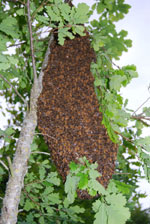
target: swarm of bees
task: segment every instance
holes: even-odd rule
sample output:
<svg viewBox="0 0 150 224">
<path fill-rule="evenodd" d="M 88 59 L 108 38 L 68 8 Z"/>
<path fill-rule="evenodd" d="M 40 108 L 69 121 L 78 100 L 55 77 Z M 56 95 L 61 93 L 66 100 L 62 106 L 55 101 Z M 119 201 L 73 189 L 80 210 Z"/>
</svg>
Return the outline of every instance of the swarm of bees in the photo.
<svg viewBox="0 0 150 224">
<path fill-rule="evenodd" d="M 72 161 L 78 162 L 78 158 L 85 156 L 91 163 L 96 162 L 99 164 L 97 170 L 103 175 L 97 180 L 106 188 L 114 172 L 117 153 L 117 147 L 109 138 L 105 127 L 101 124 L 102 120 L 102 115 L 99 109 L 99 105 L 94 88 L 94 78 L 90 71 L 91 62 L 97 60 L 94 51 L 90 46 L 89 34 L 87 32 L 85 37 L 78 36 L 71 40 L 69 39 L 65 40 L 65 44 L 61 46 L 57 43 L 57 39 L 55 38 L 51 46 L 51 53 L 49 57 L 48 65 L 44 72 L 43 83 L 43 89 L 38 101 L 38 127 L 49 147 L 52 159 L 64 181 L 69 171 L 69 163 Z M 78 191 L 79 198 L 86 199 L 91 198 L 87 191 Z"/>
</svg>

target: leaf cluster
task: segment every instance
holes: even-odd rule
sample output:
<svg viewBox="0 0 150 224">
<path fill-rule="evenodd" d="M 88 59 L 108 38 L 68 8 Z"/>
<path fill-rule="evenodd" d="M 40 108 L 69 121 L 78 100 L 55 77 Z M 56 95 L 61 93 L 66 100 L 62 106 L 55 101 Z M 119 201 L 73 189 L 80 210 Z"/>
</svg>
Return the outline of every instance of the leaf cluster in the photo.
<svg viewBox="0 0 150 224">
<path fill-rule="evenodd" d="M 53 32 L 57 33 L 58 35 L 58 40 L 59 44 L 63 45 L 66 37 L 73 39 L 78 33 L 81 37 L 85 35 L 84 31 L 85 29 L 83 25 L 81 24 L 87 23 L 89 18 L 89 6 L 86 5 L 88 4 L 83 3 L 79 3 L 77 7 L 72 7 L 61 0 L 54 0 L 56 1 L 51 0 L 49 5 L 45 6 L 46 15 L 40 15 L 40 11 L 36 16 L 36 20 L 43 23 L 47 26 L 49 26 L 53 28 Z"/>
<path fill-rule="evenodd" d="M 95 196 L 98 194 L 100 195 L 98 199 L 95 200 L 92 207 L 94 212 L 95 212 L 94 218 L 95 218 L 94 224 L 101 224 L 99 223 L 108 224 L 115 224 L 117 219 L 117 224 L 122 224 L 126 222 L 130 215 L 129 209 L 125 207 L 126 202 L 126 198 L 120 193 L 116 187 L 114 182 L 112 180 L 109 184 L 107 189 L 104 188 L 96 179 L 96 178 L 100 176 L 99 172 L 96 170 L 97 166 L 97 164 L 90 164 L 88 160 L 84 157 L 79 159 L 79 163 L 78 164 L 74 163 L 75 162 L 70 163 L 70 172 L 67 177 L 67 179 L 65 185 L 65 191 L 67 194 L 67 198 L 69 203 L 73 203 L 77 195 L 76 192 L 77 189 L 83 190 L 87 190 L 88 192 L 91 196 Z"/>
</svg>

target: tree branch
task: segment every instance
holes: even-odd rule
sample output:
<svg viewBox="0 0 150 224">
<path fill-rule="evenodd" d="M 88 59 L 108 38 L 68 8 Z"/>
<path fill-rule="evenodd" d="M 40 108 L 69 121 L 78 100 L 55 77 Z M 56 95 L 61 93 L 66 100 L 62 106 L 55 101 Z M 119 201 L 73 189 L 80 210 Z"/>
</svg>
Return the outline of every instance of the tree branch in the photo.
<svg viewBox="0 0 150 224">
<path fill-rule="evenodd" d="M 16 44 L 12 44 L 7 47 L 8 48 L 19 46 L 22 44 L 26 43 L 26 41 L 24 41 Z"/>
<path fill-rule="evenodd" d="M 10 86 L 21 99 L 26 105 L 27 102 L 25 100 L 14 86 L 1 74 L 0 73 L 0 78 L 1 78 Z"/>
<path fill-rule="evenodd" d="M 133 113 L 133 115 L 136 114 L 136 113 L 139 109 L 143 107 L 143 105 L 147 103 L 150 99 L 150 97 L 149 97 L 136 109 Z"/>
<path fill-rule="evenodd" d="M 20 0 L 7 0 L 7 2 L 9 2 L 18 3 L 18 2 L 24 5 L 26 4 Z"/>
<path fill-rule="evenodd" d="M 42 154 L 50 156 L 50 153 L 37 151 L 33 151 L 32 154 Z"/>
<path fill-rule="evenodd" d="M 0 162 L 7 171 L 9 171 L 9 169 L 6 165 L 1 159 Z"/>
<path fill-rule="evenodd" d="M 55 140 L 57 140 L 57 139 L 47 134 L 37 133 L 35 133 L 35 135 L 39 135 L 46 136 Z"/>
<path fill-rule="evenodd" d="M 132 119 L 138 120 L 143 123 L 146 127 L 149 127 L 150 126 L 150 124 L 147 123 L 146 121 L 150 121 L 150 117 L 145 117 L 146 116 L 136 115 L 136 116 L 131 116 Z M 145 121 L 145 120 L 147 120 Z"/>
<path fill-rule="evenodd" d="M 31 90 L 30 101 L 30 109 L 26 114 L 18 141 L 12 165 L 13 172 L 13 176 L 10 175 L 9 178 L 6 189 L 5 196 L 3 200 L 3 206 L 1 211 L 1 215 L 0 224 L 16 224 L 17 220 L 18 210 L 18 206 L 20 201 L 21 191 L 23 187 L 24 183 L 24 178 L 27 172 L 28 168 L 27 163 L 29 159 L 31 152 L 31 144 L 33 140 L 34 135 L 36 126 L 37 126 L 37 101 L 40 94 L 42 90 L 42 79 L 44 74 L 43 70 L 47 67 L 50 50 L 50 45 L 53 39 L 53 35 L 51 35 L 48 46 L 48 49 L 45 55 L 45 57 L 40 74 L 37 80 L 34 80 L 34 83 Z"/>
<path fill-rule="evenodd" d="M 34 81 L 37 80 L 37 74 L 35 62 L 34 48 L 33 44 L 33 40 L 32 27 L 31 19 L 30 10 L 30 0 L 27 0 L 27 9 L 28 23 L 29 30 L 30 40 L 30 45 L 32 60 L 33 71 L 34 77 Z"/>
</svg>

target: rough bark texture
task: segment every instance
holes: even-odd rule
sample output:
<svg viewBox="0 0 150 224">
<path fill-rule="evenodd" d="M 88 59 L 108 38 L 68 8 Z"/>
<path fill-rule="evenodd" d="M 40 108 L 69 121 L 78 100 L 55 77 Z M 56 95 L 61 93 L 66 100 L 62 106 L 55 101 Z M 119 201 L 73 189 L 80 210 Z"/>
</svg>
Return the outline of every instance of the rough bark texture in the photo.
<svg viewBox="0 0 150 224">
<path fill-rule="evenodd" d="M 16 150 L 12 165 L 13 171 L 13 175 L 10 176 L 8 181 L 4 199 L 3 202 L 2 212 L 1 215 L 0 224 L 15 224 L 17 221 L 18 208 L 20 200 L 21 191 L 24 183 L 24 176 L 26 175 L 27 171 L 27 164 L 31 151 L 30 146 L 33 140 L 35 130 L 37 123 L 37 100 L 42 90 L 42 85 L 43 71 L 47 65 L 48 61 L 48 57 L 50 53 L 50 44 L 53 38 L 52 35 L 49 42 L 49 44 L 48 49 L 45 56 L 45 59 L 42 66 L 41 72 L 39 77 L 34 84 L 31 91 L 30 104 L 30 110 L 26 115 L 21 131 Z"/>
<path fill-rule="evenodd" d="M 51 47 L 51 56 L 50 54 L 48 65 L 44 73 L 43 82 L 43 90 L 38 101 L 38 127 L 43 134 L 46 141 L 48 143 L 52 158 L 55 163 L 57 168 L 63 178 L 64 182 L 69 169 L 69 164 L 72 160 L 78 162 L 78 158 L 81 157 L 86 156 L 89 161 L 98 163 L 98 171 L 103 175 L 99 178 L 99 182 L 106 188 L 114 172 L 117 153 L 117 148 L 115 144 L 111 142 L 107 134 L 106 128 L 101 124 L 102 120 L 102 115 L 99 111 L 99 104 L 94 89 L 94 79 L 90 71 L 90 65 L 93 60 L 95 60 L 95 55 L 93 49 L 90 48 L 89 34 L 83 37 L 77 37 L 72 40 L 66 40 L 64 46 L 57 45 L 57 40 L 54 41 Z M 78 194 L 80 198 L 90 198 L 86 191 L 80 191 Z"/>
</svg>

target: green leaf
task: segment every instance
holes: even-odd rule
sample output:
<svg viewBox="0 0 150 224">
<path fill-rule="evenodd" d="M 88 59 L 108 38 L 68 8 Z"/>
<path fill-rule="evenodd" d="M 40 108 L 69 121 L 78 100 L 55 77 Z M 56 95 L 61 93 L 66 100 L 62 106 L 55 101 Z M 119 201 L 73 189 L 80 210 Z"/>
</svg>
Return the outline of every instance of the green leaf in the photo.
<svg viewBox="0 0 150 224">
<path fill-rule="evenodd" d="M 57 172 L 51 172 L 51 174 L 50 172 L 46 178 L 46 181 L 55 185 L 58 186 L 60 185 L 60 178 L 59 180 Z"/>
<path fill-rule="evenodd" d="M 80 207 L 77 205 L 75 206 L 71 206 L 70 208 L 73 212 L 77 214 L 84 213 L 85 211 L 85 209 Z"/>
<path fill-rule="evenodd" d="M 79 189 L 86 189 L 86 188 L 88 184 L 88 174 L 81 173 L 80 176 L 80 180 L 78 184 Z"/>
<path fill-rule="evenodd" d="M 80 36 L 84 36 L 87 34 L 84 33 L 85 27 L 81 25 L 76 25 L 72 27 L 72 28 L 74 34 L 79 34 Z"/>
<path fill-rule="evenodd" d="M 116 186 L 120 192 L 124 194 L 128 194 L 128 196 L 131 192 L 133 188 L 133 186 L 129 184 L 127 184 L 123 182 L 121 182 L 117 180 L 113 180 Z"/>
<path fill-rule="evenodd" d="M 116 224 L 116 220 L 117 220 L 117 224 L 125 224 L 126 222 L 130 217 L 130 213 L 128 208 L 122 207 L 117 207 L 117 208 L 113 206 L 108 206 L 110 207 L 107 207 L 108 220 L 108 224 Z"/>
<path fill-rule="evenodd" d="M 126 199 L 123 195 L 119 194 L 109 194 L 106 199 L 108 203 L 117 207 L 121 207 L 125 206 L 126 202 Z"/>
<path fill-rule="evenodd" d="M 23 9 L 19 9 L 15 12 L 20 16 L 25 14 L 25 10 L 22 8 Z"/>
<path fill-rule="evenodd" d="M 129 220 L 130 214 L 129 209 L 125 207 L 124 207 L 126 203 L 126 201 L 125 197 L 120 194 L 111 194 L 113 195 L 108 195 L 106 199 L 108 204 L 110 204 L 110 206 L 107 206 L 108 222 L 108 224 L 116 224 L 116 220 L 117 220 L 117 224 L 125 224 L 127 220 L 128 218 Z"/>
<path fill-rule="evenodd" d="M 88 20 L 89 6 L 87 4 L 83 3 L 79 3 L 76 9 L 76 13 L 74 14 L 72 19 L 74 20 L 74 24 L 83 24 L 89 21 Z"/>
<path fill-rule="evenodd" d="M 109 184 L 107 188 L 107 193 L 111 194 L 112 193 L 118 193 L 118 189 L 117 188 L 114 180 L 110 180 Z"/>
<path fill-rule="evenodd" d="M 12 65 L 16 65 L 17 64 L 19 60 L 13 56 L 7 56 L 8 60 Z"/>
<path fill-rule="evenodd" d="M 46 8 L 47 12 L 50 17 L 51 21 L 55 21 L 58 22 L 62 20 L 59 14 L 57 14 L 54 12 L 52 7 L 50 6 L 46 6 Z"/>
<path fill-rule="evenodd" d="M 99 14 L 103 12 L 105 8 L 105 5 L 103 3 L 99 2 L 97 6 L 97 13 Z"/>
<path fill-rule="evenodd" d="M 4 71 L 8 69 L 9 67 L 10 69 L 10 63 L 0 63 L 0 70 Z"/>
<path fill-rule="evenodd" d="M 124 75 L 123 77 L 121 76 L 115 75 L 111 77 L 110 82 L 110 89 L 113 90 L 113 89 L 117 91 L 119 91 L 122 85 L 122 82 L 127 79 L 126 78 Z"/>
<path fill-rule="evenodd" d="M 41 224 L 45 224 L 45 220 L 43 216 L 42 215 L 39 219 L 39 223 Z"/>
<path fill-rule="evenodd" d="M 94 217 L 95 219 L 94 224 L 107 224 L 107 212 L 106 205 L 103 203 L 102 203 L 97 213 L 96 213 Z"/>
<path fill-rule="evenodd" d="M 96 214 L 98 212 L 102 204 L 101 200 L 97 200 L 93 203 L 92 208 Z"/>
<path fill-rule="evenodd" d="M 6 51 L 7 49 L 6 44 L 9 40 L 6 39 L 8 38 L 4 38 L 4 35 L 0 35 L 0 51 L 3 52 L 1 51 Z"/>
<path fill-rule="evenodd" d="M 101 174 L 96 170 L 89 170 L 89 177 L 92 179 L 96 179 L 96 178 L 101 176 Z"/>
<path fill-rule="evenodd" d="M 145 107 L 143 108 L 143 112 L 144 112 L 146 116 L 150 117 L 150 107 Z"/>
<path fill-rule="evenodd" d="M 28 199 L 27 199 L 25 203 L 24 208 L 25 211 L 29 211 L 35 207 L 35 204 Z"/>
<path fill-rule="evenodd" d="M 45 177 L 46 171 L 44 167 L 40 167 L 39 173 L 40 177 L 40 180 L 43 180 Z"/>
<path fill-rule="evenodd" d="M 49 203 L 53 205 L 56 204 L 60 204 L 61 202 L 60 198 L 59 193 L 51 193 L 49 196 Z"/>
<path fill-rule="evenodd" d="M 138 77 L 138 73 L 136 71 L 130 70 L 126 70 L 130 75 L 132 78 L 137 78 Z"/>
<path fill-rule="evenodd" d="M 7 63 L 7 61 L 8 63 L 7 56 L 3 54 L 0 54 L 0 62 L 5 63 Z"/>
<path fill-rule="evenodd" d="M 73 203 L 76 196 L 76 192 L 77 186 L 80 180 L 80 178 L 75 176 L 71 176 L 71 175 L 70 173 L 67 177 L 65 184 L 65 191 L 67 194 L 67 198 L 70 203 Z"/>
<path fill-rule="evenodd" d="M 65 208 L 68 208 L 70 204 L 70 200 L 69 202 L 67 198 L 65 198 L 63 202 Z"/>
<path fill-rule="evenodd" d="M 38 15 L 37 14 L 36 18 L 38 21 L 43 23 L 44 24 L 48 25 L 49 23 L 49 18 L 44 16 Z"/>
<path fill-rule="evenodd" d="M 89 179 L 88 185 L 89 191 L 91 189 L 92 191 L 92 189 L 100 194 L 104 194 L 102 195 L 106 194 L 105 188 L 96 180 L 92 179 L 90 181 Z"/>
<path fill-rule="evenodd" d="M 64 19 L 65 20 L 69 22 L 70 20 L 70 15 L 71 7 L 67 4 L 59 4 L 59 7 L 61 11 L 61 13 Z"/>
<path fill-rule="evenodd" d="M 73 171 L 77 170 L 78 166 L 79 165 L 74 162 L 71 162 L 69 165 L 69 166 L 71 170 L 72 171 Z"/>
<path fill-rule="evenodd" d="M 101 79 L 97 79 L 94 81 L 94 85 L 97 86 L 101 86 L 102 80 Z"/>
<path fill-rule="evenodd" d="M 11 127 L 10 127 L 5 130 L 5 134 L 8 136 L 11 136 L 14 132 L 15 134 L 15 130 Z"/>
<path fill-rule="evenodd" d="M 5 20 L 4 18 L 0 24 L 0 31 L 4 32 L 5 34 L 9 35 L 13 38 L 19 38 L 19 36 L 17 28 L 18 27 L 17 20 L 13 17 L 9 16 L 11 17 L 6 17 Z"/>
</svg>

